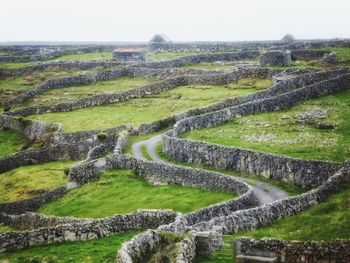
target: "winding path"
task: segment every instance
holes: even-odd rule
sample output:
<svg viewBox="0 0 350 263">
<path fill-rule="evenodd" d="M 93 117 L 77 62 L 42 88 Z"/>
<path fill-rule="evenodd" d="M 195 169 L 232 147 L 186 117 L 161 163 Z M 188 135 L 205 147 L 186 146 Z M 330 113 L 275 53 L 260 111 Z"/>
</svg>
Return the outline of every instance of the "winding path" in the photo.
<svg viewBox="0 0 350 263">
<path fill-rule="evenodd" d="M 235 177 L 238 179 L 247 183 L 251 185 L 255 194 L 259 200 L 261 205 L 263 205 L 275 201 L 287 198 L 288 194 L 282 190 L 268 183 L 266 183 L 256 179 L 247 178 L 243 177 Z M 157 154 L 156 147 L 158 143 L 162 141 L 162 135 L 158 135 L 149 139 L 142 141 L 136 143 L 132 145 L 132 154 L 137 158 L 141 159 L 146 160 L 146 159 L 141 150 L 142 146 L 146 145 L 147 152 L 154 162 L 155 161 L 162 163 L 171 164 L 173 163 L 168 162 L 163 159 Z"/>
</svg>

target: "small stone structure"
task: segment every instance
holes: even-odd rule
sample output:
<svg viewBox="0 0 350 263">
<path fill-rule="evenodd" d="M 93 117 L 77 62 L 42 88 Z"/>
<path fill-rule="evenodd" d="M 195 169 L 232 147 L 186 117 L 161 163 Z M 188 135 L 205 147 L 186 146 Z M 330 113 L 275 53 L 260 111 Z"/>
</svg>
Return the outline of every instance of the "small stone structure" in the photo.
<svg viewBox="0 0 350 263">
<path fill-rule="evenodd" d="M 149 41 L 148 45 L 151 50 L 161 50 L 169 48 L 171 45 L 171 41 L 168 37 L 163 34 L 157 34 L 152 37 L 153 38 Z"/>
<path fill-rule="evenodd" d="M 322 59 L 322 63 L 326 65 L 333 65 L 337 64 L 337 62 L 336 53 L 334 52 L 330 52 L 332 53 L 328 53 L 324 54 L 323 58 Z"/>
<path fill-rule="evenodd" d="M 116 60 L 123 62 L 135 62 L 144 61 L 145 59 L 145 51 L 141 49 L 131 48 L 124 48 L 122 49 L 118 49 L 114 50 L 113 54 L 113 58 Z"/>
<path fill-rule="evenodd" d="M 263 66 L 289 66 L 291 63 L 291 52 L 289 51 L 273 50 L 262 54 L 260 57 L 260 65 Z"/>
<path fill-rule="evenodd" d="M 295 42 L 296 40 L 294 36 L 290 34 L 286 34 L 281 40 L 282 42 L 289 43 Z"/>
</svg>

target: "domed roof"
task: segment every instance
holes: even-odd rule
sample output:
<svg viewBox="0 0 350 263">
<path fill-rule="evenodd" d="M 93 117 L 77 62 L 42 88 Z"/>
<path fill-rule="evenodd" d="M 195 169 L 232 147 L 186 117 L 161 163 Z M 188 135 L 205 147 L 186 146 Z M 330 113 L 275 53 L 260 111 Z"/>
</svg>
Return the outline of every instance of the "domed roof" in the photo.
<svg viewBox="0 0 350 263">
<path fill-rule="evenodd" d="M 296 40 L 293 35 L 290 34 L 286 34 L 281 40 L 281 41 L 286 42 L 294 42 Z"/>
<path fill-rule="evenodd" d="M 162 34 L 158 34 L 154 35 L 152 39 L 151 38 L 150 43 L 165 43 L 170 42 L 170 40 L 166 35 Z"/>
</svg>

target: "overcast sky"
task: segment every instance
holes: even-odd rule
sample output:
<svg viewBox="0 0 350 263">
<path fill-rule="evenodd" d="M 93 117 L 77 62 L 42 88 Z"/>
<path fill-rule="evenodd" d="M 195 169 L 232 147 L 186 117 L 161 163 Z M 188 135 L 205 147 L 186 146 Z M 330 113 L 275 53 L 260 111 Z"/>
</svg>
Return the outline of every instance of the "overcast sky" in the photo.
<svg viewBox="0 0 350 263">
<path fill-rule="evenodd" d="M 297 38 L 350 38 L 350 0 L 218 0 L 212 1 L 204 0 L 52 0 L 0 0 L 0 41 L 143 41 L 147 41 L 156 33 L 164 33 L 171 39 L 175 41 L 210 40 L 223 40 L 227 41 L 244 40 L 279 39 L 286 33 L 291 33 Z"/>
</svg>

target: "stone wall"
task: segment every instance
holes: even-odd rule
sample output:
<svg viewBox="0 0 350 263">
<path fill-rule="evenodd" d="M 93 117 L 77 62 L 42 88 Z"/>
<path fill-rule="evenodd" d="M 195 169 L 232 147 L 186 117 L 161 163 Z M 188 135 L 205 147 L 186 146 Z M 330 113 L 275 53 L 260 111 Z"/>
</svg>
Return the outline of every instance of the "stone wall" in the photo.
<svg viewBox="0 0 350 263">
<path fill-rule="evenodd" d="M 48 225 L 47 227 L 21 232 L 10 232 L 0 234 L 0 252 L 46 244 L 57 243 L 68 241 L 80 241 L 106 237 L 114 234 L 152 228 L 174 221 L 176 213 L 168 210 L 146 210 L 122 215 L 115 215 L 110 217 L 99 219 L 83 219 L 63 218 L 53 219 L 49 217 L 39 217 L 35 216 L 30 218 L 27 215 L 25 220 L 34 220 L 39 219 L 39 223 L 33 222 L 24 222 L 23 217 L 17 217 L 19 222 L 20 221 L 27 226 L 34 226 L 38 225 L 43 226 Z M 2 220 L 8 222 L 17 220 L 12 217 L 2 215 Z"/>
<path fill-rule="evenodd" d="M 321 81 L 313 84 L 272 97 L 268 96 L 259 100 L 254 100 L 238 106 L 204 114 L 194 117 L 184 119 L 176 123 L 173 130 L 167 132 L 164 138 L 164 151 L 167 155 L 180 161 L 200 163 L 207 163 L 217 167 L 233 169 L 237 171 L 250 173 L 259 176 L 264 176 L 270 178 L 293 182 L 299 185 L 310 186 L 318 185 L 323 182 L 335 171 L 340 167 L 338 164 L 304 160 L 300 160 L 268 154 L 260 153 L 232 147 L 223 147 L 211 144 L 176 138 L 183 133 L 192 129 L 207 128 L 217 125 L 236 116 L 248 115 L 254 113 L 272 111 L 286 108 L 307 99 L 313 98 L 349 88 L 350 74 L 346 73 L 330 79 Z M 277 83 L 277 85 L 282 85 L 289 82 L 293 82 L 293 80 Z"/>
<path fill-rule="evenodd" d="M 350 258 L 350 240 L 337 240 L 325 242 L 323 241 L 319 242 L 311 241 L 288 241 L 276 239 L 268 239 L 256 240 L 243 237 L 235 240 L 234 245 L 236 253 L 237 262 L 243 262 L 244 256 L 259 256 L 267 258 L 277 258 L 278 262 L 309 263 L 332 262 L 347 262 Z"/>
<path fill-rule="evenodd" d="M 140 87 L 129 90 L 122 93 L 110 94 L 103 94 L 86 97 L 74 102 L 62 103 L 53 105 L 39 106 L 35 106 L 14 110 L 12 114 L 24 116 L 43 113 L 52 112 L 72 111 L 77 109 L 115 103 L 133 98 L 138 98 L 160 93 L 179 86 L 200 84 L 207 85 L 220 85 L 229 83 L 245 77 L 264 77 L 269 76 L 269 70 L 265 69 L 243 69 L 241 70 L 227 73 L 211 74 L 191 75 L 179 76 L 167 79 Z M 85 81 L 93 84 L 96 79 L 96 75 L 84 75 L 65 78 L 54 79 L 54 83 L 58 82 L 56 88 L 70 86 L 78 82 Z M 43 88 L 39 87 L 22 95 L 23 96 L 15 98 L 12 103 L 16 103 L 41 93 L 50 88 L 50 85 L 43 84 Z M 110 76 L 124 76 L 130 74 L 119 70 L 117 71 L 111 71 L 111 75 L 107 75 L 102 78 Z M 60 83 L 60 79 L 62 79 L 64 83 Z M 85 76 L 82 79 L 81 76 Z"/>
<path fill-rule="evenodd" d="M 293 50 L 291 51 L 291 55 L 293 60 L 309 60 L 322 59 L 322 57 L 326 54 L 331 53 L 331 51 L 329 50 L 320 50 L 304 49 L 301 49 L 297 50 Z"/>
<path fill-rule="evenodd" d="M 144 62 L 133 64 L 134 67 L 155 68 L 171 68 L 182 67 L 187 65 L 196 64 L 204 62 L 228 61 L 247 60 L 254 59 L 260 54 L 256 51 L 247 51 L 245 52 L 228 52 L 212 53 L 195 55 L 182 57 L 173 60 L 165 61 Z"/>
<path fill-rule="evenodd" d="M 62 143 L 39 149 L 32 149 L 23 151 L 4 157 L 0 158 L 0 173 L 6 172 L 21 166 L 34 164 L 47 162 L 51 161 L 73 159 L 80 159 L 85 158 L 88 148 L 83 149 L 79 149 L 74 145 Z"/>
<path fill-rule="evenodd" d="M 201 231 L 207 231 L 214 228 L 218 229 L 219 227 L 221 233 L 229 233 L 257 228 L 271 223 L 282 218 L 294 215 L 306 210 L 315 205 L 323 201 L 333 194 L 339 192 L 346 184 L 350 182 L 350 163 L 348 163 L 332 176 L 328 178 L 328 180 L 318 187 L 303 194 L 278 201 L 259 207 L 238 211 L 226 216 L 217 217 L 209 221 L 199 223 L 192 226 L 192 230 Z"/>
<path fill-rule="evenodd" d="M 53 134 L 59 130 L 59 124 L 55 123 L 48 123 L 40 121 L 32 120 L 23 120 L 22 118 L 18 118 L 4 114 L 0 115 L 0 130 L 9 130 L 16 131 L 23 134 L 30 140 L 39 140 L 46 134 Z"/>
<path fill-rule="evenodd" d="M 184 216 L 184 218 L 189 226 L 202 221 L 206 221 L 216 216 L 223 215 L 227 215 L 238 210 L 253 207 L 258 205 L 258 201 L 251 189 L 248 185 L 230 176 L 219 173 L 173 165 L 141 160 L 135 158 L 122 155 L 112 155 L 107 157 L 107 161 L 106 167 L 110 169 L 134 169 L 138 175 L 144 178 L 151 183 L 158 184 L 173 184 L 212 190 L 217 190 L 240 194 L 241 196 L 236 199 L 234 199 L 197 210 Z"/>
<path fill-rule="evenodd" d="M 35 211 L 43 205 L 51 202 L 63 196 L 67 193 L 67 191 L 66 187 L 60 187 L 53 190 L 44 193 L 29 199 L 20 200 L 13 202 L 4 203 L 0 203 L 0 211 L 1 213 L 12 214 L 19 214 L 32 211 Z"/>
</svg>

